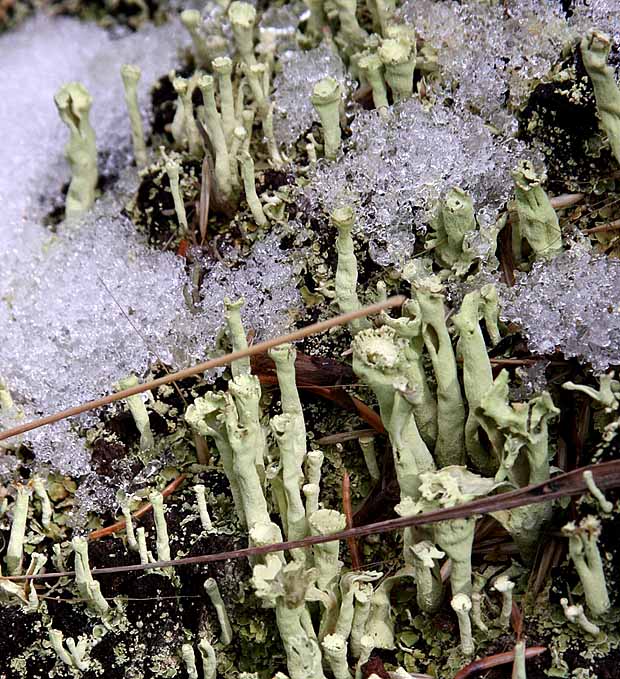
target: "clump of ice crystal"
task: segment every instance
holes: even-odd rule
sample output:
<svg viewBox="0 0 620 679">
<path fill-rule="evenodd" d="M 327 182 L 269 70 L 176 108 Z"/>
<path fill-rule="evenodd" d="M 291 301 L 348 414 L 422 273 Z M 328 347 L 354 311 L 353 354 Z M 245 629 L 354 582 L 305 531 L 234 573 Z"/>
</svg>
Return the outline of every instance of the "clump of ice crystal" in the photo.
<svg viewBox="0 0 620 679">
<path fill-rule="evenodd" d="M 438 199 L 449 187 L 458 186 L 472 195 L 477 216 L 482 228 L 488 228 L 495 220 L 500 209 L 512 192 L 511 171 L 525 152 L 525 147 L 515 140 L 494 136 L 480 118 L 466 112 L 458 113 L 439 104 L 426 109 L 414 98 L 390 108 L 385 120 L 375 111 L 357 113 L 351 127 L 353 133 L 338 161 L 319 163 L 306 190 L 311 207 L 329 211 L 341 204 L 352 204 L 357 210 L 357 226 L 370 240 L 371 255 L 378 264 L 397 264 L 412 254 L 416 233 L 424 233 Z"/>
<path fill-rule="evenodd" d="M 274 128 L 278 142 L 288 146 L 292 145 L 314 122 L 319 120 L 310 99 L 313 87 L 322 78 L 330 76 L 340 82 L 344 89 L 346 82 L 343 62 L 337 53 L 325 42 L 319 46 L 308 51 L 289 50 L 280 55 L 279 62 L 282 70 L 274 79 L 274 89 L 275 111 Z"/>
<path fill-rule="evenodd" d="M 400 10 L 401 14 L 416 27 L 417 32 L 438 51 L 438 63 L 441 71 L 440 79 L 444 87 L 440 94 L 455 99 L 460 107 L 478 111 L 484 119 L 505 132 L 515 132 L 516 122 L 506 106 L 507 99 L 515 106 L 522 105 L 532 82 L 546 76 L 553 64 L 559 60 L 562 47 L 572 35 L 560 3 L 555 0 L 510 0 L 500 3 L 490 3 L 477 0 L 465 0 L 461 3 L 426 0 L 406 0 Z"/>
<path fill-rule="evenodd" d="M 547 262 L 536 262 L 529 273 L 520 275 L 515 286 L 502 291 L 502 315 L 505 320 L 514 322 L 522 327 L 532 353 L 549 354 L 557 348 L 567 357 L 575 357 L 591 364 L 596 373 L 604 371 L 611 365 L 620 363 L 620 260 L 595 254 L 580 246 L 576 246 Z"/>
</svg>

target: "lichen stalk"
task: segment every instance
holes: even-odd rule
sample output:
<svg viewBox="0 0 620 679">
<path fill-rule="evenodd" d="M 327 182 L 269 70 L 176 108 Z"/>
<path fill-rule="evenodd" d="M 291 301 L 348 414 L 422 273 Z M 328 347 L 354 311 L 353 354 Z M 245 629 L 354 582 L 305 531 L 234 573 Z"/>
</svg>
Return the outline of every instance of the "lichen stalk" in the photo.
<svg viewBox="0 0 620 679">
<path fill-rule="evenodd" d="M 313 89 L 311 100 L 320 118 L 324 139 L 324 154 L 327 159 L 333 160 L 337 158 L 341 142 L 340 113 L 340 107 L 342 94 L 340 85 L 334 78 L 326 77 L 316 83 Z"/>
<path fill-rule="evenodd" d="M 208 578 L 204 583 L 204 588 L 215 609 L 220 627 L 220 641 L 223 645 L 227 645 L 231 643 L 233 637 L 232 628 L 226 607 L 223 600 L 216 581 L 212 578 Z"/>
<path fill-rule="evenodd" d="M 141 75 L 141 70 L 138 66 L 130 64 L 125 64 L 121 66 L 121 75 L 124 87 L 125 99 L 130 121 L 133 148 L 135 161 L 138 168 L 142 168 L 146 166 L 148 161 L 141 114 L 138 99 L 137 90 Z"/>
<path fill-rule="evenodd" d="M 61 119 L 69 129 L 70 138 L 65 148 L 65 154 L 71 169 L 71 179 L 65 203 L 65 214 L 68 221 L 79 217 L 89 210 L 94 203 L 98 179 L 96 142 L 94 131 L 90 123 L 89 115 L 92 104 L 92 98 L 84 86 L 80 83 L 70 83 L 61 87 L 54 97 L 55 103 Z"/>
</svg>

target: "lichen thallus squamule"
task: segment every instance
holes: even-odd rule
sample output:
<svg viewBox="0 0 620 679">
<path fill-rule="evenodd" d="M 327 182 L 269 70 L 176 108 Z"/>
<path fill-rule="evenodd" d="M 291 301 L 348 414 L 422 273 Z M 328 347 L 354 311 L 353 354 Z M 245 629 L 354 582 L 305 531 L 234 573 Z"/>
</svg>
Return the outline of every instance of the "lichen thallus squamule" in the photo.
<svg viewBox="0 0 620 679">
<path fill-rule="evenodd" d="M 548 422 L 559 413 L 546 391 L 524 403 L 510 403 L 507 371 L 493 378 L 484 334 L 496 345 L 500 339 L 498 295 L 491 284 L 465 295 L 457 315 L 446 321 L 443 278 L 468 271 L 475 259 L 468 237 L 476 228 L 471 198 L 455 187 L 441 204 L 434 225 L 437 263 L 444 268 L 440 276 L 412 263 L 402 274 L 411 286 L 411 296 L 396 319 L 383 312 L 373 323 L 367 317 L 351 322 L 353 371 L 374 392 L 391 447 L 401 497 L 395 511 L 404 516 L 457 505 L 499 490 L 544 481 L 550 476 Z M 446 597 L 439 564 L 449 558 L 450 604 L 458 620 L 462 654 L 471 656 L 476 646 L 472 624 L 482 634 L 487 628 L 472 571 L 472 553 L 476 516 L 404 530 L 402 567 L 387 577 L 375 570 L 344 571 L 336 541 L 252 559 L 252 584 L 263 605 L 274 609 L 290 679 L 322 679 L 327 671 L 338 679 L 352 677 L 351 659 L 357 679 L 374 649 L 396 649 L 391 590 L 415 584 L 417 608 L 426 615 L 437 611 Z M 269 352 L 277 371 L 282 412 L 270 419 L 271 437 L 264 430 L 260 383 L 247 358 L 234 361 L 226 391 L 210 391 L 190 404 L 184 417 L 196 434 L 213 440 L 230 487 L 237 515 L 254 546 L 337 532 L 346 526 L 343 513 L 321 506 L 322 451 L 308 447 L 303 409 L 295 380 L 295 347 L 285 343 Z M 233 63 L 199 35 L 195 13 L 184 12 L 181 19 L 191 35 L 200 64 L 213 72 L 172 81 L 178 100 L 172 132 L 178 146 L 199 157 L 205 153 L 200 129 L 205 129 L 213 159 L 218 199 L 236 204 L 242 187 L 255 224 L 265 226 L 268 216 L 255 188 L 254 162 L 249 150 L 254 118 L 259 120 L 273 168 L 286 162 L 273 134 L 273 105 L 269 98 L 270 60 L 257 61 L 253 39 L 256 10 L 246 3 L 232 2 L 228 13 L 244 78 L 235 90 L 232 79 Z M 88 115 L 92 100 L 81 84 L 70 84 L 60 89 L 55 102 L 72 135 L 66 151 L 73 175 L 66 203 L 66 218 L 78 217 L 93 205 L 97 181 L 96 146 Z M 376 52 L 358 55 L 359 68 L 366 73 L 377 108 L 387 105 L 387 86 L 396 101 L 410 96 L 415 57 L 415 37 L 388 25 L 389 3 L 377 3 L 377 20 L 384 38 Z M 49 628 L 49 642 L 59 661 L 79 672 L 89 668 L 89 649 L 118 624 L 123 612 L 104 598 L 90 570 L 87 540 L 76 536 L 71 543 L 75 557 L 76 589 L 100 624 L 91 638 L 64 639 L 62 631 Z M 562 248 L 556 216 L 534 170 L 525 163 L 515 170 L 517 229 L 537 256 L 551 256 Z M 610 604 L 597 541 L 601 524 L 590 516 L 578 525 L 566 525 L 570 556 L 580 577 L 588 613 L 603 625 Z M 354 212 L 346 206 L 331 213 L 337 236 L 336 302 L 343 313 L 359 309 L 353 236 Z M 38 499 L 42 522 L 49 521 L 50 505 L 44 483 L 37 479 L 17 490 L 5 565 L 10 575 L 23 573 L 24 543 L 31 494 Z M 532 560 L 553 507 L 546 503 L 494 513 L 511 536 L 527 564 Z M 337 81 L 327 77 L 316 84 L 311 97 L 323 129 L 325 158 L 336 159 L 341 145 L 340 112 L 343 94 Z M 614 91 L 599 55 L 607 49 L 599 34 L 591 34 L 581 45 L 609 137 L 617 140 Z M 137 166 L 144 167 L 148 161 L 137 98 L 138 68 L 122 68 Z M 155 490 L 149 497 L 153 507 L 158 561 L 171 559 L 163 496 Z M 209 577 L 203 585 L 217 615 L 222 645 L 233 642 L 232 627 L 217 582 Z M 165 163 L 179 225 L 187 231 L 178 157 L 171 153 Z M 226 323 L 234 351 L 247 347 L 240 301 L 226 301 Z M 33 610 L 38 606 L 36 589 L 0 579 L 0 597 Z M 366 39 L 348 2 L 336 2 L 343 35 L 353 49 Z M 497 624 L 506 628 L 512 607 L 514 583 L 506 572 L 495 577 L 493 586 L 503 599 Z M 134 532 L 127 499 L 120 503 L 126 520 L 128 546 L 145 562 L 153 559 L 146 547 L 144 528 Z M 127 402 L 145 450 L 154 445 L 145 404 L 138 398 Z M 196 643 L 205 677 L 216 677 L 217 656 L 213 645 L 205 636 Z M 598 634 L 600 627 L 586 618 L 583 606 L 562 604 L 567 619 L 588 634 Z M 207 534 L 213 529 L 204 485 L 194 486 L 201 525 Z M 191 677 L 198 677 L 194 644 L 186 643 L 178 651 Z M 366 439 L 361 447 L 372 479 L 379 474 L 372 446 Z M 202 120 L 195 121 L 192 94 L 197 87 L 203 96 Z M 46 557 L 34 551 L 27 572 L 33 574 L 44 568 Z M 319 3 L 310 3 L 313 25 L 322 25 Z M 254 105 L 246 105 L 246 84 Z M 120 387 L 136 382 L 131 376 Z"/>
</svg>

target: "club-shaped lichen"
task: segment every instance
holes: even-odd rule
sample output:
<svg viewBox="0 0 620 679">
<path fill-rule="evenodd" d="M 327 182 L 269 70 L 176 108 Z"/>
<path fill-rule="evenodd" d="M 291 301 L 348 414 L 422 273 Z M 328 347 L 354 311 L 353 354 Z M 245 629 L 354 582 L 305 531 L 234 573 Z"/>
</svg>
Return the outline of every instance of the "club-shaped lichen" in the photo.
<svg viewBox="0 0 620 679">
<path fill-rule="evenodd" d="M 610 607 L 609 595 L 600 552 L 597 544 L 601 529 L 600 521 L 595 516 L 588 516 L 582 520 L 578 526 L 573 522 L 566 524 L 563 529 L 563 533 L 569 538 L 569 555 L 575 566 L 583 588 L 586 603 L 593 616 L 598 617 L 606 613 Z"/>
<path fill-rule="evenodd" d="M 220 641 L 223 645 L 227 645 L 231 643 L 233 637 L 232 628 L 226 607 L 220 592 L 216 581 L 212 578 L 208 578 L 204 583 L 204 588 L 214 608 L 220 625 Z"/>
<path fill-rule="evenodd" d="M 324 154 L 328 160 L 336 160 L 339 151 L 341 142 L 340 113 L 341 99 L 342 96 L 340 84 L 334 78 L 326 77 L 315 84 L 312 93 L 311 100 L 320 118 L 323 132 Z"/>
<path fill-rule="evenodd" d="M 602 128 L 606 133 L 614 156 L 620 164 L 620 90 L 615 78 L 614 68 L 607 64 L 611 47 L 611 40 L 609 36 L 599 30 L 590 30 L 583 38 L 580 45 L 583 62 L 594 89 L 597 108 Z"/>
<path fill-rule="evenodd" d="M 125 99 L 130 121 L 133 148 L 135 161 L 138 168 L 142 168 L 146 166 L 148 161 L 141 114 L 138 99 L 137 90 L 141 75 L 141 70 L 138 66 L 131 64 L 124 64 L 121 68 L 121 75 L 124 87 Z"/>
<path fill-rule="evenodd" d="M 71 180 L 68 191 L 65 206 L 65 215 L 68 220 L 78 217 L 88 211 L 94 203 L 98 179 L 97 156 L 95 133 L 90 123 L 89 115 L 92 104 L 92 99 L 89 93 L 81 83 L 70 83 L 61 87 L 54 97 L 55 103 L 61 119 L 69 129 L 70 135 L 69 141 L 65 147 L 65 154 L 71 170 Z"/>
</svg>

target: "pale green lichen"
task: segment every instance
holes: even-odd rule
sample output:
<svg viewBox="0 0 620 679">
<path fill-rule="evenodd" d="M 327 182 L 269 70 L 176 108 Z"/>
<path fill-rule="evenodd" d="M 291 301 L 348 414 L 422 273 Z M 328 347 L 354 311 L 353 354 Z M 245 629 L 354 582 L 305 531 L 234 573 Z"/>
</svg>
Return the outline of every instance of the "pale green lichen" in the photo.
<svg viewBox="0 0 620 679">
<path fill-rule="evenodd" d="M 199 641 L 198 646 L 202 661 L 203 679 L 216 679 L 217 671 L 217 661 L 215 651 L 209 641 L 205 637 Z"/>
<path fill-rule="evenodd" d="M 384 76 L 384 66 L 380 57 L 375 53 L 371 53 L 363 56 L 358 60 L 358 65 L 362 73 L 366 78 L 372 90 L 374 107 L 381 112 L 386 110 L 389 105 L 386 86 Z"/>
<path fill-rule="evenodd" d="M 340 110 L 342 94 L 340 84 L 334 78 L 326 77 L 316 83 L 312 92 L 311 101 L 319 116 L 323 132 L 324 144 L 324 155 L 329 161 L 337 158 L 341 143 Z"/>
<path fill-rule="evenodd" d="M 138 66 L 130 64 L 125 64 L 121 66 L 121 75 L 124 87 L 125 99 L 128 111 L 130 121 L 133 147 L 135 161 L 138 168 L 146 167 L 148 160 L 141 115 L 138 101 L 137 90 L 141 75 L 141 71 Z"/>
<path fill-rule="evenodd" d="M 395 645 L 394 618 L 390 598 L 393 588 L 406 580 L 415 578 L 415 574 L 412 566 L 407 565 L 400 569 L 393 575 L 385 579 L 381 583 L 373 592 L 370 603 L 370 609 L 366 623 L 366 634 L 360 640 L 360 662 L 364 656 L 364 637 L 369 636 L 372 641 L 373 648 L 394 649 Z"/>
<path fill-rule="evenodd" d="M 536 257 L 550 258 L 562 251 L 562 240 L 558 217 L 546 193 L 542 187 L 542 177 L 538 175 L 532 164 L 527 161 L 521 161 L 513 174 L 515 185 L 515 201 L 518 220 L 513 226 L 513 245 L 517 259 L 521 259 L 521 239 L 525 239 L 528 243 Z"/>
<path fill-rule="evenodd" d="M 270 565 L 255 565 L 252 581 L 256 589 L 257 596 L 263 600 L 267 606 L 275 608 L 278 630 L 286 653 L 288 673 L 291 679 L 324 679 L 322 664 L 322 656 L 316 635 L 310 623 L 306 603 L 306 596 L 314 576 L 313 572 L 306 571 L 301 562 L 294 562 L 284 566 L 279 562 L 272 560 Z"/>
<path fill-rule="evenodd" d="M 494 427 L 486 427 L 485 434 L 491 444 L 492 452 L 487 451 L 480 438 L 480 427 L 486 422 L 478 418 L 477 411 L 484 397 L 493 385 L 492 369 L 479 321 L 482 315 L 482 300 L 479 292 L 475 291 L 467 294 L 463 300 L 460 310 L 452 319 L 459 336 L 457 351 L 463 362 L 463 383 L 468 406 L 468 414 L 465 424 L 465 444 L 468 455 L 475 468 L 487 475 L 496 473 L 499 463 L 499 458 L 503 443 L 501 435 Z"/>
<path fill-rule="evenodd" d="M 493 588 L 501 594 L 502 598 L 502 604 L 500 614 L 498 620 L 500 627 L 507 628 L 509 627 L 512 614 L 512 594 L 515 584 L 507 575 L 501 575 L 495 580 Z"/>
<path fill-rule="evenodd" d="M 206 131 L 213 147 L 215 156 L 214 160 L 215 164 L 214 172 L 217 188 L 224 200 L 230 200 L 233 195 L 233 187 L 231 169 L 231 162 L 222 119 L 216 105 L 214 87 L 214 78 L 209 75 L 204 75 L 197 81 L 202 94 L 206 127 Z"/>
<path fill-rule="evenodd" d="M 179 77 L 175 77 L 172 82 L 174 89 L 178 96 L 183 108 L 183 117 L 185 133 L 187 138 L 189 152 L 191 156 L 200 157 L 202 152 L 202 146 L 200 136 L 194 115 L 193 102 L 192 98 L 195 85 L 194 79 L 190 81 L 184 78 Z"/>
<path fill-rule="evenodd" d="M 548 422 L 560 413 L 547 391 L 525 403 L 509 404 L 508 372 L 502 370 L 476 410 L 478 418 L 485 423 L 485 430 L 492 431 L 494 427 L 504 436 L 502 458 L 496 480 L 501 481 L 507 477 L 516 485 L 535 484 L 547 481 L 550 475 Z M 508 510 L 500 510 L 492 514 L 512 536 L 524 559 L 530 561 L 534 558 L 541 529 L 551 517 L 551 503 L 540 503 Z"/>
<path fill-rule="evenodd" d="M 87 658 L 88 644 L 88 639 L 82 636 L 77 643 L 72 637 L 67 638 L 65 642 L 68 650 L 66 650 L 63 644 L 63 635 L 61 631 L 49 628 L 48 632 L 48 636 L 50 643 L 58 658 L 66 665 L 81 673 L 89 669 L 90 663 Z"/>
<path fill-rule="evenodd" d="M 425 248 L 434 250 L 433 254 L 440 264 L 460 276 L 465 275 L 470 268 L 475 258 L 475 252 L 467 246 L 466 236 L 476 231 L 476 224 L 472 199 L 465 191 L 455 186 L 447 194 L 444 200 L 440 202 L 438 211 L 431 225 L 434 230 L 433 238 L 426 241 Z"/>
<path fill-rule="evenodd" d="M 154 447 L 154 438 L 151 430 L 148 412 L 142 395 L 136 394 L 124 399 L 128 406 L 136 426 L 140 434 L 140 448 L 143 450 L 148 450 Z M 134 375 L 132 375 L 118 381 L 118 390 L 125 390 L 137 386 L 139 383 L 138 378 Z"/>
<path fill-rule="evenodd" d="M 200 519 L 203 530 L 209 532 L 213 530 L 213 525 L 208 509 L 206 495 L 206 487 L 202 484 L 197 484 L 193 487 L 196 497 L 197 505 L 199 512 Z"/>
<path fill-rule="evenodd" d="M 188 32 L 191 38 L 194 50 L 196 61 L 199 66 L 205 67 L 211 64 L 213 56 L 212 52 L 209 48 L 207 43 L 200 30 L 202 23 L 202 19 L 199 11 L 195 9 L 187 9 L 181 12 L 180 17 L 181 22 Z"/>
<path fill-rule="evenodd" d="M 184 234 L 188 233 L 189 229 L 184 202 L 180 187 L 180 174 L 181 166 L 178 160 L 173 158 L 168 158 L 165 163 L 165 170 L 168 177 L 176 215 L 179 226 Z"/>
<path fill-rule="evenodd" d="M 365 30 L 361 28 L 356 15 L 357 9 L 357 4 L 356 0 L 334 0 L 337 9 L 340 26 L 338 37 L 340 43 L 347 52 L 354 52 L 356 46 L 362 45 L 367 35 Z"/>
<path fill-rule="evenodd" d="M 361 307 L 357 292 L 357 280 L 358 276 L 357 261 L 354 251 L 354 245 L 352 237 L 352 233 L 355 217 L 352 208 L 348 207 L 335 208 L 331 215 L 331 221 L 338 231 L 338 236 L 336 240 L 336 250 L 338 255 L 335 282 L 336 301 L 341 313 L 347 313 L 356 311 Z M 348 326 L 353 334 L 370 327 L 369 321 L 364 318 L 351 321 Z"/>
<path fill-rule="evenodd" d="M 204 583 L 204 589 L 215 609 L 220 627 L 220 643 L 225 646 L 231 643 L 233 637 L 232 628 L 226 607 L 223 600 L 216 581 L 212 578 L 208 578 Z"/>
<path fill-rule="evenodd" d="M 99 582 L 94 579 L 90 569 L 88 551 L 88 543 L 87 539 L 80 537 L 73 537 L 72 544 L 75 556 L 74 564 L 76 585 L 81 596 L 85 600 L 90 608 L 102 617 L 106 616 L 110 607 L 107 601 L 101 593 Z"/>
<path fill-rule="evenodd" d="M 607 500 L 602 492 L 595 483 L 593 476 L 592 471 L 586 470 L 583 475 L 584 480 L 589 491 L 597 502 L 602 512 L 608 514 L 612 512 L 614 507 L 613 503 Z"/>
<path fill-rule="evenodd" d="M 17 494 L 13 508 L 13 512 L 10 535 L 5 558 L 9 575 L 16 575 L 21 574 L 22 567 L 24 542 L 30 497 L 31 493 L 29 488 L 20 484 L 17 488 Z"/>
<path fill-rule="evenodd" d="M 191 644 L 183 644 L 181 648 L 181 656 L 184 662 L 187 672 L 189 679 L 198 679 L 198 671 L 196 666 L 196 662 L 194 650 Z"/>
<path fill-rule="evenodd" d="M 327 661 L 335 679 L 352 679 L 347 660 L 347 643 L 344 637 L 336 633 L 336 634 L 327 635 L 323 640 L 321 644 Z"/>
<path fill-rule="evenodd" d="M 353 340 L 353 369 L 360 378 L 373 389 L 378 401 L 382 420 L 389 434 L 392 445 L 397 478 L 402 496 L 416 497 L 420 472 L 434 469 L 434 461 L 418 430 L 414 413 L 413 405 L 409 399 L 408 386 L 402 363 L 405 357 L 406 340 L 399 338 L 395 330 L 387 326 L 374 330 L 365 330 L 358 333 Z"/>
<path fill-rule="evenodd" d="M 250 154 L 244 151 L 237 155 L 240 167 L 246 199 L 254 220 L 258 226 L 264 226 L 268 223 L 263 207 L 256 191 L 255 182 L 254 163 Z"/>
<path fill-rule="evenodd" d="M 168 532 L 166 523 L 163 496 L 158 490 L 149 495 L 149 501 L 153 507 L 153 515 L 156 531 L 156 541 L 157 559 L 160 561 L 169 561 L 171 557 Z"/>
<path fill-rule="evenodd" d="M 313 546 L 314 563 L 317 570 L 316 582 L 319 589 L 328 592 L 332 590 L 337 582 L 340 571 L 343 563 L 338 559 L 340 544 L 338 540 Z M 344 515 L 334 510 L 326 509 L 319 509 L 309 517 L 310 534 L 315 535 L 327 535 L 344 530 L 346 526 L 346 520 Z"/>
<path fill-rule="evenodd" d="M 65 154 L 71 169 L 71 180 L 68 191 L 65 206 L 65 213 L 68 220 L 78 217 L 88 211 L 94 203 L 98 179 L 96 142 L 94 131 L 90 123 L 89 115 L 92 104 L 92 98 L 84 86 L 79 83 L 70 83 L 61 87 L 54 98 L 61 119 L 70 130 L 70 139 L 65 148 Z"/>
<path fill-rule="evenodd" d="M 381 473 L 378 465 L 374 441 L 374 436 L 370 435 L 360 436 L 358 440 L 368 472 L 373 482 L 377 482 L 381 478 Z"/>
<path fill-rule="evenodd" d="M 47 493 L 45 481 L 41 477 L 37 476 L 32 479 L 32 487 L 35 497 L 39 500 L 41 508 L 41 523 L 44 528 L 49 528 L 51 521 L 53 509 L 48 493 Z"/>
<path fill-rule="evenodd" d="M 251 4 L 235 0 L 230 5 L 228 11 L 228 16 L 232 29 L 235 41 L 235 45 L 242 59 L 246 64 L 251 65 L 256 64 L 256 59 L 254 53 L 254 30 L 256 19 L 256 10 Z"/>
<path fill-rule="evenodd" d="M 606 613 L 610 607 L 610 603 L 601 555 L 597 544 L 601 529 L 600 521 L 595 516 L 588 516 L 582 520 L 578 527 L 572 521 L 564 526 L 563 532 L 569 539 L 569 555 L 575 566 L 582 585 L 587 605 L 593 615 L 598 617 Z"/>
<path fill-rule="evenodd" d="M 465 411 L 457 373 L 456 360 L 446 322 L 443 287 L 437 279 L 431 276 L 417 276 L 413 269 L 407 269 L 404 276 L 410 280 L 415 297 L 419 305 L 424 342 L 432 363 L 437 385 L 437 439 L 434 451 L 434 458 L 439 466 L 454 464 L 462 464 L 465 460 L 465 444 L 464 435 Z"/>
<path fill-rule="evenodd" d="M 384 39 L 378 51 L 379 56 L 385 67 L 385 79 L 391 90 L 395 102 L 401 101 L 411 96 L 413 92 L 413 77 L 416 61 L 415 43 L 405 36 Z"/>
<path fill-rule="evenodd" d="M 423 540 L 414 544 L 410 548 L 413 555 L 413 563 L 415 571 L 416 591 L 416 600 L 420 610 L 429 613 L 435 613 L 441 604 L 443 593 L 443 588 L 438 561 L 444 557 L 445 553 L 439 550 L 429 540 Z"/>
<path fill-rule="evenodd" d="M 609 36 L 597 30 L 591 30 L 582 38 L 580 46 L 584 65 L 593 85 L 596 100 L 596 104 L 602 127 L 607 135 L 614 156 L 620 164 L 620 89 L 616 81 L 614 68 L 607 63 L 611 47 L 611 40 Z"/>
<path fill-rule="evenodd" d="M 588 620 L 584 611 L 583 606 L 579 605 L 569 605 L 568 599 L 562 598 L 560 601 L 565 616 L 567 621 L 578 626 L 587 634 L 593 636 L 597 636 L 600 632 L 600 627 Z"/>
<path fill-rule="evenodd" d="M 460 639 L 461 649 L 464 655 L 468 656 L 473 654 L 475 649 L 471 626 L 470 613 L 472 605 L 470 597 L 466 594 L 461 592 L 455 595 L 451 600 L 451 605 L 458 618 Z"/>
<path fill-rule="evenodd" d="M 212 65 L 213 70 L 217 77 L 220 101 L 221 116 L 225 139 L 227 144 L 230 148 L 233 138 L 233 132 L 238 123 L 235 110 L 234 94 L 232 83 L 233 61 L 228 57 L 220 57 L 213 60 Z"/>
</svg>

